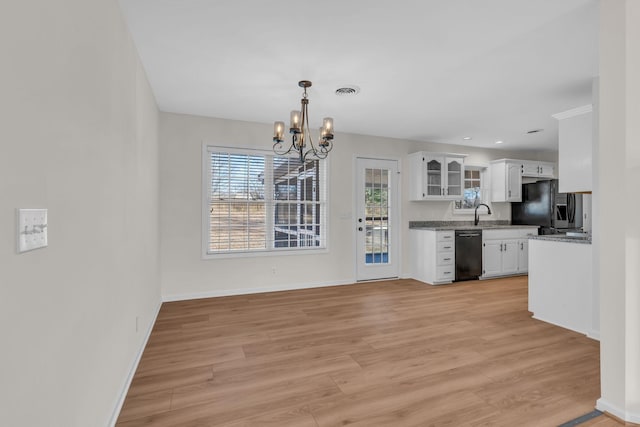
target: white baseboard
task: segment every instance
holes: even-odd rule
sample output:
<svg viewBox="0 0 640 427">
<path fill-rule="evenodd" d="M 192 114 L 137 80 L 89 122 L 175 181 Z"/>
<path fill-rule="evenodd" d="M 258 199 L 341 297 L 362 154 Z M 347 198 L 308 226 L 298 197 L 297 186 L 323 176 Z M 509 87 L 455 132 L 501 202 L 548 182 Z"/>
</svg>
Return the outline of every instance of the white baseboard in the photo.
<svg viewBox="0 0 640 427">
<path fill-rule="evenodd" d="M 635 413 L 626 411 L 615 406 L 603 398 L 599 398 L 596 403 L 596 407 L 599 411 L 606 412 L 627 422 L 639 424 L 640 422 L 640 413 Z"/>
<path fill-rule="evenodd" d="M 326 287 L 348 285 L 356 283 L 352 278 L 347 280 L 342 280 L 326 282 L 320 282 L 292 285 L 288 285 L 281 287 L 276 287 L 246 288 L 236 289 L 216 290 L 204 292 L 183 294 L 163 295 L 162 298 L 163 302 L 168 302 L 207 298 L 242 295 L 261 293 L 284 291 Z"/>
<path fill-rule="evenodd" d="M 553 321 L 548 320 L 542 317 L 538 316 L 534 313 L 531 318 L 538 320 L 566 329 L 588 336 L 588 333 L 582 330 L 562 324 L 561 322 Z"/>
<path fill-rule="evenodd" d="M 595 340 L 600 341 L 600 332 L 596 330 L 591 330 L 586 334 L 587 336 L 587 337 Z"/>
<path fill-rule="evenodd" d="M 143 341 L 133 362 L 128 375 L 121 390 L 120 396 L 113 411 L 111 418 L 108 424 L 109 427 L 114 427 L 120 414 L 127 394 L 145 348 L 157 319 L 162 303 L 162 301 L 159 301 Z"/>
</svg>

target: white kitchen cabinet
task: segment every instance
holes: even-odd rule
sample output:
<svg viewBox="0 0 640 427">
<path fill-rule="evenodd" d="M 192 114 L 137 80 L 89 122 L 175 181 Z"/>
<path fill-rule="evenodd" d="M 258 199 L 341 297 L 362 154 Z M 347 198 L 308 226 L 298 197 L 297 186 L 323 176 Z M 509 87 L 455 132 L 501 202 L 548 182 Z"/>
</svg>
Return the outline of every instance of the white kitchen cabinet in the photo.
<svg viewBox="0 0 640 427">
<path fill-rule="evenodd" d="M 491 182 L 491 202 L 520 202 L 522 199 L 522 161 L 506 159 L 503 159 L 490 162 Z"/>
<path fill-rule="evenodd" d="M 559 120 L 559 192 L 592 192 L 592 173 L 593 169 L 592 152 L 594 129 L 592 105 L 586 105 L 581 107 L 553 115 L 553 117 Z"/>
<path fill-rule="evenodd" d="M 451 283 L 455 278 L 455 232 L 452 230 L 440 231 L 416 229 L 410 229 L 410 236 L 411 257 L 410 261 L 412 278 L 433 285 Z"/>
<path fill-rule="evenodd" d="M 546 162 L 532 161 L 526 160 L 522 162 L 522 176 L 525 177 L 548 178 L 555 178 L 555 164 L 550 162 Z"/>
<path fill-rule="evenodd" d="M 485 240 L 483 243 L 483 276 L 489 277 L 502 275 L 502 240 Z"/>
<path fill-rule="evenodd" d="M 434 200 L 454 200 L 461 199 L 463 194 L 464 176 L 464 155 L 443 153 L 417 152 L 409 155 L 410 179 L 409 193 L 411 201 Z"/>
<path fill-rule="evenodd" d="M 519 245 L 518 251 L 519 255 L 518 262 L 518 270 L 523 273 L 528 271 L 528 267 L 529 239 L 520 239 L 518 243 Z"/>
<path fill-rule="evenodd" d="M 486 278 L 522 274 L 526 274 L 528 270 L 528 235 L 538 234 L 535 227 L 525 228 L 487 230 L 483 230 L 483 271 L 482 278 Z"/>
</svg>

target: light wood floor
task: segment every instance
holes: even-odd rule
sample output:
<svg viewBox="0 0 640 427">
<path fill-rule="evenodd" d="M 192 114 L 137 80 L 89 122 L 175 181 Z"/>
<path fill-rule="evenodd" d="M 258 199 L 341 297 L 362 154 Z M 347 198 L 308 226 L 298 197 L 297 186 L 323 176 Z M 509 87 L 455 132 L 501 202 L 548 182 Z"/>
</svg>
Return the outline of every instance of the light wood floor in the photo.
<svg viewBox="0 0 640 427">
<path fill-rule="evenodd" d="M 335 287 L 169 303 L 164 303 L 120 415 L 117 426 L 247 426 L 251 425 L 316 427 L 349 425 L 358 426 L 556 426 L 592 411 L 599 394 L 599 343 L 579 334 L 532 319 L 527 310 L 527 277 L 495 280 L 467 282 L 435 287 L 407 279 Z M 582 426 L 608 427 L 622 425 L 603 415 Z"/>
</svg>

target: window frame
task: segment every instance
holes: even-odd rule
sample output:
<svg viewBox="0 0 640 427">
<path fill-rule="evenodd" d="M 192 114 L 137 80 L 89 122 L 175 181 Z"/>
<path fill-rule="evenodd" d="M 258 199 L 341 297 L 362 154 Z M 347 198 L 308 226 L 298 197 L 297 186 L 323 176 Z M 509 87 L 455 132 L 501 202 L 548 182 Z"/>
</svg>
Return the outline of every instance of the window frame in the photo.
<svg viewBox="0 0 640 427">
<path fill-rule="evenodd" d="M 465 164 L 465 171 L 470 170 L 476 170 L 480 171 L 480 186 L 482 198 L 481 197 L 481 202 L 490 206 L 488 183 L 489 179 L 488 172 L 489 174 L 489 169 L 487 165 L 473 164 Z M 475 208 L 456 208 L 456 200 L 452 204 L 452 211 L 454 215 L 475 215 Z M 478 214 L 483 215 L 488 215 L 487 211 L 483 210 Z M 462 190 L 464 196 L 464 188 L 465 178 L 463 175 L 463 186 Z"/>
<path fill-rule="evenodd" d="M 209 252 L 209 246 L 210 220 L 209 203 L 211 175 L 210 158 L 210 152 L 223 152 L 232 154 L 260 156 L 282 157 L 269 150 L 219 145 L 206 142 L 202 142 L 201 155 L 202 159 L 201 170 L 201 256 L 203 260 L 213 259 L 259 257 L 268 256 L 309 255 L 329 252 L 329 237 L 330 233 L 329 220 L 330 207 L 329 202 L 329 170 L 330 164 L 328 158 L 320 160 L 321 168 L 321 181 L 324 185 L 324 201 L 320 199 L 319 204 L 324 207 L 324 215 L 320 214 L 321 218 L 324 217 L 324 224 L 320 223 L 324 228 L 324 246 L 318 247 L 304 247 L 282 248 L 271 247 L 263 249 L 243 250 L 224 252 Z M 276 225 L 274 215 L 270 208 L 275 208 L 276 200 L 264 200 L 267 207 L 265 217 L 267 233 L 273 232 Z M 265 194 L 269 191 L 265 187 Z"/>
</svg>

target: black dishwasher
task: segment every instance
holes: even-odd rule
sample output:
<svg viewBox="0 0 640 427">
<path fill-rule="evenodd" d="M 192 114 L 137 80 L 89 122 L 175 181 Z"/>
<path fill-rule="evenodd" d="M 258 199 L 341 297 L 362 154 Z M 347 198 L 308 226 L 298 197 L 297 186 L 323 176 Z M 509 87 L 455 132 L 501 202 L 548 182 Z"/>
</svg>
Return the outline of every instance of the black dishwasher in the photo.
<svg viewBox="0 0 640 427">
<path fill-rule="evenodd" d="M 473 280 L 478 279 L 482 274 L 482 230 L 456 230 L 455 235 L 455 281 Z"/>
</svg>

